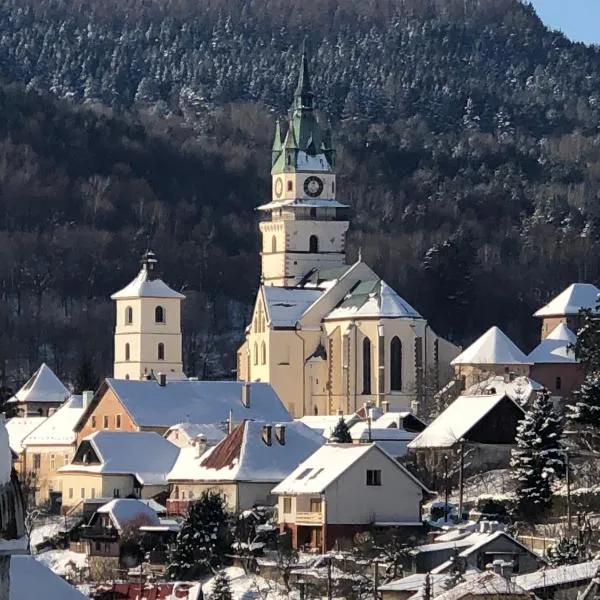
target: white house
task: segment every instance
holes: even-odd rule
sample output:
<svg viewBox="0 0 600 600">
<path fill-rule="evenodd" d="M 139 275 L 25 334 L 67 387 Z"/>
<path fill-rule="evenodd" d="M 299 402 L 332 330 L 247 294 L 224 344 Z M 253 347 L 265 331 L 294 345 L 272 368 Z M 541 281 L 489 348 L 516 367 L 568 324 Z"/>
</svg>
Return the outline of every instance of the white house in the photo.
<svg viewBox="0 0 600 600">
<path fill-rule="evenodd" d="M 333 547 L 337 540 L 351 539 L 356 533 L 372 527 L 418 527 L 422 526 L 421 505 L 426 488 L 408 471 L 376 444 L 335 444 L 327 443 L 303 462 L 285 479 L 272 490 L 278 497 L 278 510 L 280 531 L 290 531 L 294 548 L 309 547 L 319 548 L 324 551 Z"/>
<path fill-rule="evenodd" d="M 214 446 L 224 439 L 226 434 L 221 425 L 213 424 L 200 424 L 187 422 L 185 423 L 179 423 L 174 425 L 168 429 L 164 436 L 170 442 L 181 448 L 188 448 L 194 446 L 200 439 L 204 442 L 207 448 Z"/>
</svg>

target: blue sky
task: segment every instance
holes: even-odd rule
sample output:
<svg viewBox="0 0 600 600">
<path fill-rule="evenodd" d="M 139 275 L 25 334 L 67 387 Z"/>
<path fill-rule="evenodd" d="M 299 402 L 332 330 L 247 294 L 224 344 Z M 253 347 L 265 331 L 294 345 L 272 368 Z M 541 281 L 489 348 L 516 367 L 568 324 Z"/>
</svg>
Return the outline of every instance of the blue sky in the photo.
<svg viewBox="0 0 600 600">
<path fill-rule="evenodd" d="M 572 40 L 590 43 L 600 43 L 600 0 L 531 0 L 539 16 L 548 27 L 560 30 Z"/>
</svg>

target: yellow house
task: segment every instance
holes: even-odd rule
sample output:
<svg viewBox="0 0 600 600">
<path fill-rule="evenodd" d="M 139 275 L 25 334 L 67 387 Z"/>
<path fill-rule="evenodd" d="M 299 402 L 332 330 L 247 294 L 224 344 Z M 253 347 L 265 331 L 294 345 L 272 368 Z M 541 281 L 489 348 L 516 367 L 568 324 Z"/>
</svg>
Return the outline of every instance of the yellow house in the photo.
<svg viewBox="0 0 600 600">
<path fill-rule="evenodd" d="M 16 460 L 14 462 L 14 466 L 17 472 L 20 476 L 25 472 L 23 440 L 35 429 L 41 425 L 48 417 L 15 417 L 10 419 L 6 423 L 6 428 L 8 432 L 10 448 L 16 456 Z"/>
<path fill-rule="evenodd" d="M 360 259 L 353 265 L 345 265 L 345 237 L 348 226 L 348 206 L 336 199 L 335 151 L 332 147 L 330 132 L 322 130 L 314 114 L 313 95 L 305 54 L 285 135 L 277 123 L 272 155 L 272 200 L 261 207 L 261 284 L 245 341 L 238 351 L 238 378 L 247 381 L 263 381 L 271 383 L 293 416 L 351 414 L 366 402 L 379 406 L 388 401 L 393 410 L 406 410 L 424 400 L 427 391 L 426 378 L 434 377 L 433 386 L 439 388 L 450 362 L 459 352 L 458 348 L 435 334 L 423 316 L 383 281 Z"/>
</svg>

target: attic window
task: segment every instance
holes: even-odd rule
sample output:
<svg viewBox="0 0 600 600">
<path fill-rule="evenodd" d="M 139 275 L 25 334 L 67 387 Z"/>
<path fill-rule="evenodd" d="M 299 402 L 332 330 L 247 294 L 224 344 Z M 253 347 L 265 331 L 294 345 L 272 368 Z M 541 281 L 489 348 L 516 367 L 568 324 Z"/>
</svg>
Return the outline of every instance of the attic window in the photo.
<svg viewBox="0 0 600 600">
<path fill-rule="evenodd" d="M 296 478 L 296 480 L 300 480 L 306 478 L 308 474 L 312 471 L 312 468 L 305 468 Z"/>
</svg>

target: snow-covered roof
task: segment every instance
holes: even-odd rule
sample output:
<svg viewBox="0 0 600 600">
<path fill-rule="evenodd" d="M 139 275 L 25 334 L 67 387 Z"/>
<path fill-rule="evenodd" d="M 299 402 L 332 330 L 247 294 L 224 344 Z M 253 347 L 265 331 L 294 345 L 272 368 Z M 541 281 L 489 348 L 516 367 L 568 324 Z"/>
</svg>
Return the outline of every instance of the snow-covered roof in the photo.
<svg viewBox="0 0 600 600">
<path fill-rule="evenodd" d="M 553 568 L 547 568 L 532 573 L 515 576 L 514 582 L 526 590 L 531 591 L 565 584 L 589 581 L 594 577 L 600 568 L 600 559 L 571 565 L 565 565 Z"/>
<path fill-rule="evenodd" d="M 167 483 L 167 473 L 172 469 L 179 453 L 179 448 L 155 432 L 133 432 L 102 430 L 88 436 L 82 441 L 89 441 L 100 460 L 100 464 L 86 464 L 73 462 L 60 468 L 58 472 L 82 472 L 112 474 L 130 474 L 135 476 L 142 485 L 163 485 Z"/>
<path fill-rule="evenodd" d="M 323 293 L 321 290 L 314 289 L 292 288 L 285 288 L 273 286 L 262 286 L 262 291 L 265 303 L 267 318 L 270 324 L 274 327 L 291 327 L 295 326 L 305 312 Z"/>
<path fill-rule="evenodd" d="M 10 571 L 9 600 L 88 600 L 83 594 L 30 555 L 15 555 L 10 557 Z"/>
<path fill-rule="evenodd" d="M 485 333 L 454 359 L 451 362 L 452 365 L 501 365 L 520 364 L 525 365 L 532 364 L 526 355 L 497 327 L 493 326 Z"/>
<path fill-rule="evenodd" d="M 477 396 L 470 396 L 464 395 L 459 397 L 449 406 L 422 432 L 407 446 L 411 449 L 430 448 L 449 448 L 453 446 L 470 431 L 473 427 L 502 401 L 506 398 L 511 401 L 504 393 L 497 393 Z M 517 403 L 514 404 L 522 410 Z"/>
<path fill-rule="evenodd" d="M 353 441 L 357 442 L 361 442 L 373 441 L 390 455 L 396 458 L 403 456 L 407 453 L 408 447 L 408 443 L 413 440 L 417 434 L 407 432 L 401 429 L 371 427 L 369 433 L 369 428 L 366 423 L 362 422 L 354 425 L 350 430 Z"/>
<path fill-rule="evenodd" d="M 129 523 L 136 522 L 136 524 L 155 525 L 160 525 L 160 521 L 157 514 L 148 504 L 137 499 L 114 499 L 99 508 L 96 512 L 109 514 L 112 522 L 117 530 L 122 531 Z"/>
<path fill-rule="evenodd" d="M 307 415 L 296 419 L 297 422 L 301 422 L 306 425 L 326 439 L 330 438 L 333 431 L 342 417 L 345 420 L 346 424 L 350 427 L 360 419 L 355 415 L 340 416 L 338 415 Z"/>
<path fill-rule="evenodd" d="M 504 376 L 494 375 L 483 381 L 476 383 L 463 392 L 462 396 L 475 396 L 500 394 L 505 395 L 515 401 L 522 402 L 527 400 L 536 392 L 543 390 L 544 386 L 529 377 L 524 376 L 516 377 L 507 381 Z"/>
<path fill-rule="evenodd" d="M 62 403 L 70 396 L 70 392 L 58 378 L 46 363 L 42 363 L 40 367 L 15 395 L 7 402 L 12 403 L 35 402 L 43 402 Z"/>
<path fill-rule="evenodd" d="M 304 461 L 285 479 L 271 491 L 276 494 L 291 494 L 322 493 L 348 469 L 356 462 L 370 452 L 380 452 L 388 458 L 398 469 L 419 486 L 425 489 L 422 483 L 418 480 L 381 448 L 373 443 L 347 444 L 327 443 Z"/>
<path fill-rule="evenodd" d="M 391 581 L 378 587 L 378 591 L 400 592 L 417 591 L 423 587 L 428 574 L 426 573 L 416 573 L 403 578 Z M 438 585 L 448 578 L 448 574 L 429 574 L 431 584 L 432 584 L 436 590 Z"/>
<path fill-rule="evenodd" d="M 263 421 L 246 421 L 235 428 L 229 436 L 198 458 L 197 448 L 183 448 L 173 468 L 168 475 L 169 481 L 181 480 L 206 481 L 233 481 L 280 482 L 286 477 L 304 460 L 322 446 L 326 440 L 301 422 L 290 422 L 274 424 Z M 263 439 L 264 426 L 271 426 L 271 446 L 267 445 Z M 278 440 L 277 428 L 281 424 L 285 429 L 283 446 Z"/>
<path fill-rule="evenodd" d="M 58 408 L 54 414 L 43 420 L 41 424 L 27 435 L 23 441 L 23 445 L 26 447 L 34 445 L 68 445 L 74 443 L 76 439 L 75 426 L 84 411 L 82 396 L 76 395 L 71 397 L 65 404 Z"/>
<path fill-rule="evenodd" d="M 325 320 L 353 318 L 399 318 L 422 319 L 421 315 L 405 300 L 398 295 L 389 285 L 382 280 L 363 281 L 347 294 L 340 304 L 326 316 Z"/>
<path fill-rule="evenodd" d="M 569 329 L 565 323 L 560 323 L 528 356 L 529 360 L 534 363 L 576 363 L 577 360 L 571 347 L 577 340 L 576 335 Z"/>
<path fill-rule="evenodd" d="M 578 314 L 581 309 L 595 309 L 600 291 L 595 285 L 583 283 L 573 283 L 547 304 L 533 314 L 537 317 L 564 316 Z"/>
<path fill-rule="evenodd" d="M 185 299 L 184 295 L 172 289 L 160 279 L 153 278 L 144 264 L 136 277 L 126 286 L 112 295 L 111 299 L 115 300 L 122 299 L 147 297 L 154 298 L 168 298 Z"/>
<path fill-rule="evenodd" d="M 194 441 L 196 437 L 202 435 L 205 439 L 208 445 L 214 445 L 220 442 L 226 435 L 222 428 L 218 425 L 214 424 L 202 424 L 185 422 L 187 423 L 179 423 L 170 427 L 165 434 L 165 437 L 169 437 L 172 432 L 176 432 L 183 437 L 190 443 Z"/>
<path fill-rule="evenodd" d="M 239 381 L 195 381 L 191 380 L 169 381 L 164 387 L 154 381 L 110 379 L 105 380 L 106 385 L 113 391 L 138 426 L 171 427 L 173 424 L 188 420 L 195 423 L 219 423 L 227 421 L 231 412 L 234 422 L 240 422 L 246 419 L 263 419 L 278 422 L 290 421 L 292 417 L 270 384 L 259 382 L 246 383 Z M 102 392 L 99 392 L 78 423 L 80 429 L 97 404 Z M 248 388 L 249 406 L 242 404 L 242 390 L 246 384 Z"/>
<path fill-rule="evenodd" d="M 10 447 L 15 453 L 20 454 L 23 449 L 22 442 L 27 435 L 42 424 L 46 419 L 46 417 L 15 417 L 10 419 L 6 423 L 6 428 L 8 432 Z"/>
<path fill-rule="evenodd" d="M 464 597 L 481 596 L 495 597 L 499 595 L 530 597 L 529 593 L 513 581 L 502 576 L 494 571 L 489 570 L 468 577 L 466 581 L 440 594 L 435 596 L 436 600 L 457 600 Z"/>
</svg>

